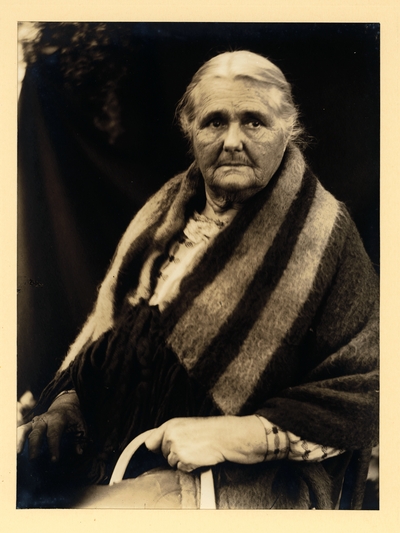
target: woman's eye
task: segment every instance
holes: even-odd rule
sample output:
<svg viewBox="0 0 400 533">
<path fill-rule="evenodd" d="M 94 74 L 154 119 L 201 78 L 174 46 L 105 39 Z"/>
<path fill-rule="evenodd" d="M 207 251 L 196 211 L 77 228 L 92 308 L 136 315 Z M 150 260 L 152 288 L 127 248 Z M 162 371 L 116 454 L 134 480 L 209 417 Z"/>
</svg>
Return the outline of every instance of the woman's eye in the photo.
<svg viewBox="0 0 400 533">
<path fill-rule="evenodd" d="M 260 121 L 256 120 L 250 120 L 247 124 L 251 127 L 255 129 L 259 128 L 262 125 Z"/>
</svg>

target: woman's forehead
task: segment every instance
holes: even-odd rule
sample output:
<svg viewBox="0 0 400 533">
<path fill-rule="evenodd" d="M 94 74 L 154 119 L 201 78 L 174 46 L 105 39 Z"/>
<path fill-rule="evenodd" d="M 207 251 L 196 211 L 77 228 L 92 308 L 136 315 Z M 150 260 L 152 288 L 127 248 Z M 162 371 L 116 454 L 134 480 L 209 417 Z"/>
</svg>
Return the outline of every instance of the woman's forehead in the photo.
<svg viewBox="0 0 400 533">
<path fill-rule="evenodd" d="M 277 112 L 281 106 L 282 98 L 282 93 L 277 87 L 270 85 L 247 79 L 243 79 L 211 78 L 200 82 L 196 88 L 194 96 L 195 98 L 195 115 L 202 115 L 214 112 L 228 110 L 234 108 L 243 111 L 256 111 L 269 114 L 272 111 Z"/>
</svg>

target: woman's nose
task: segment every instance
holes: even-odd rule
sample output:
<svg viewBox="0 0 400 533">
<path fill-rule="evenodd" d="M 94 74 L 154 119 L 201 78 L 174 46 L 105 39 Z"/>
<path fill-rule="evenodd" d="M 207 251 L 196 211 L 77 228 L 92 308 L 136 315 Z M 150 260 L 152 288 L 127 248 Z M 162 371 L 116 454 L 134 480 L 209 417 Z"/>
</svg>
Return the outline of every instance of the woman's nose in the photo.
<svg viewBox="0 0 400 533">
<path fill-rule="evenodd" d="M 224 150 L 229 151 L 240 151 L 243 149 L 242 136 L 241 128 L 239 123 L 235 122 L 230 123 L 225 135 L 224 144 Z"/>
</svg>

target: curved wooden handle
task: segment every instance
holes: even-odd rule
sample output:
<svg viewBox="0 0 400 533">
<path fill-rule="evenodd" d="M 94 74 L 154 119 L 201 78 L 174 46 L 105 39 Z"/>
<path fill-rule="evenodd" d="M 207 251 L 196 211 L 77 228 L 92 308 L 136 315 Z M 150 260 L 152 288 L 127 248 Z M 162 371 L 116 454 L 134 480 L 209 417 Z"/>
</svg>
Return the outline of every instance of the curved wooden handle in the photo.
<svg viewBox="0 0 400 533">
<path fill-rule="evenodd" d="M 134 454 L 137 450 L 145 441 L 150 435 L 153 431 L 152 429 L 144 432 L 139 435 L 132 440 L 125 448 L 121 454 L 114 468 L 114 470 L 110 480 L 109 485 L 112 485 L 121 481 L 122 481 L 124 475 L 129 462 Z"/>
<path fill-rule="evenodd" d="M 122 481 L 124 475 L 129 462 L 136 451 L 141 446 L 154 430 L 152 429 L 142 433 L 132 440 L 125 448 L 121 454 L 116 464 L 109 483 L 110 486 Z M 216 509 L 215 494 L 212 471 L 211 468 L 200 473 L 200 509 Z"/>
</svg>

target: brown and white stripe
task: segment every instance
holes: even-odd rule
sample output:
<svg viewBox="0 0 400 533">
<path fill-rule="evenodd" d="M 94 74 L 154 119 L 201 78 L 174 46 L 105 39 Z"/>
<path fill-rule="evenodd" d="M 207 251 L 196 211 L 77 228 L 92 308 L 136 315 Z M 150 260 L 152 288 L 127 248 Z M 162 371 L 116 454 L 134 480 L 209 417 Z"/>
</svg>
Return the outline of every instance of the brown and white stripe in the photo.
<svg viewBox="0 0 400 533">
<path fill-rule="evenodd" d="M 228 366 L 211 391 L 214 400 L 225 414 L 237 414 L 253 391 L 267 364 L 290 330 L 311 292 L 320 263 L 339 213 L 339 203 L 318 184 L 315 197 L 305 224 L 294 249 L 287 267 L 270 297 L 263 311 L 246 338 L 237 356 Z"/>
</svg>

